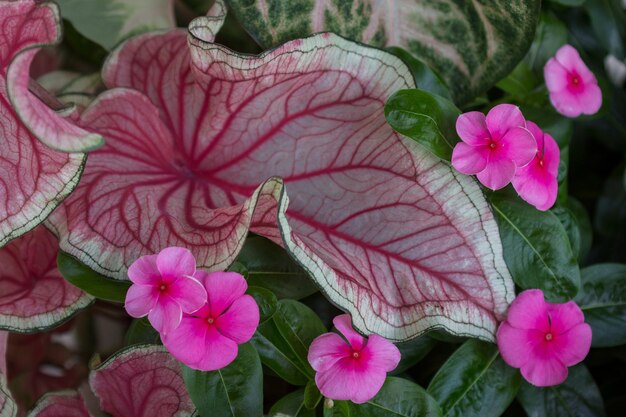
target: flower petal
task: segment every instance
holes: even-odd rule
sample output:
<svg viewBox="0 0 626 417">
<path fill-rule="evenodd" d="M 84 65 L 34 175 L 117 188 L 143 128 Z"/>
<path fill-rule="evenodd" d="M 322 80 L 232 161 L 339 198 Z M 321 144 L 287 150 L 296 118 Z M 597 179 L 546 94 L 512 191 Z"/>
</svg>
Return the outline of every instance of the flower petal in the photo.
<svg viewBox="0 0 626 417">
<path fill-rule="evenodd" d="M 125 300 L 125 308 L 129 315 L 136 318 L 144 317 L 154 308 L 159 298 L 159 294 L 158 289 L 150 285 L 134 284 L 128 289 Z"/>
<path fill-rule="evenodd" d="M 566 332 L 578 325 L 584 323 L 584 314 L 578 305 L 574 301 L 570 301 L 562 304 L 549 304 L 547 311 L 550 317 L 552 333 L 561 334 Z"/>
<path fill-rule="evenodd" d="M 520 329 L 532 329 L 547 332 L 551 329 L 548 320 L 548 304 L 544 299 L 543 291 L 536 289 L 530 289 L 522 292 L 514 299 L 509 308 L 507 315 L 507 322 L 513 327 Z"/>
<path fill-rule="evenodd" d="M 573 118 L 578 116 L 582 113 L 582 109 L 580 107 L 577 94 L 569 91 L 568 89 L 566 89 L 556 92 L 551 92 L 549 96 L 552 104 L 555 109 L 561 114 L 567 117 Z"/>
<path fill-rule="evenodd" d="M 211 371 L 223 368 L 230 364 L 237 357 L 238 351 L 238 346 L 236 342 L 227 337 L 226 337 L 219 333 L 215 326 L 209 326 L 204 341 L 205 350 L 206 354 L 197 362 L 189 366 L 195 369 L 206 371 Z"/>
<path fill-rule="evenodd" d="M 333 320 L 333 324 L 346 339 L 353 349 L 358 350 L 362 348 L 365 342 L 365 338 L 353 329 L 352 324 L 351 318 L 349 314 L 341 314 L 343 315 L 336 316 Z"/>
<path fill-rule="evenodd" d="M 570 45 L 566 44 L 561 47 L 556 53 L 555 58 L 569 73 L 575 73 L 582 78 L 583 83 L 596 82 L 595 77 L 585 64 L 577 50 Z"/>
<path fill-rule="evenodd" d="M 602 94 L 601 90 L 597 84 L 589 84 L 585 85 L 584 89 L 578 96 L 579 103 L 582 114 L 591 115 L 597 113 L 601 107 L 602 103 Z"/>
<path fill-rule="evenodd" d="M 146 255 L 139 258 L 128 268 L 128 278 L 134 283 L 138 284 L 151 285 L 149 284 L 155 285 L 161 281 L 161 275 L 156 264 L 157 255 Z"/>
<path fill-rule="evenodd" d="M 321 372 L 328 370 L 331 367 L 340 359 L 348 357 L 352 354 L 352 350 L 348 343 L 338 335 L 335 333 L 325 333 L 314 339 L 309 348 L 308 356 L 308 360 L 314 370 Z"/>
<path fill-rule="evenodd" d="M 373 368 L 357 365 L 355 367 L 355 361 L 351 358 L 345 358 L 338 361 L 331 367 L 325 371 L 317 373 L 315 377 L 316 384 L 325 397 L 335 400 L 350 400 L 356 403 L 365 403 L 376 395 L 384 383 L 386 376 L 386 372 L 380 368 Z"/>
<path fill-rule="evenodd" d="M 213 272 L 209 273 L 204 271 L 198 271 L 195 276 L 204 286 L 207 292 L 209 306 L 212 316 L 216 317 L 222 314 L 235 300 L 243 295 L 247 288 L 247 283 L 243 276 L 237 273 L 231 272 Z"/>
<path fill-rule="evenodd" d="M 156 262 L 159 270 L 164 279 L 170 278 L 172 280 L 183 275 L 194 276 L 196 269 L 196 262 L 194 257 L 191 252 L 187 249 L 179 247 L 170 247 L 164 249 L 158 254 Z"/>
<path fill-rule="evenodd" d="M 511 128 L 500 141 L 498 145 L 506 158 L 511 160 L 515 163 L 517 167 L 522 167 L 528 164 L 537 154 L 537 141 L 531 132 L 524 128 Z"/>
<path fill-rule="evenodd" d="M 516 170 L 516 166 L 514 162 L 502 155 L 502 152 L 491 152 L 489 161 L 484 170 L 478 173 L 477 177 L 482 184 L 493 190 L 501 189 L 502 188 L 509 184 L 514 175 Z"/>
<path fill-rule="evenodd" d="M 172 331 L 178 327 L 182 318 L 182 310 L 178 303 L 168 296 L 161 296 L 154 307 L 148 315 L 148 319 L 152 325 L 159 333 L 166 334 Z"/>
<path fill-rule="evenodd" d="M 544 166 L 549 173 L 556 177 L 558 176 L 558 172 L 560 161 L 560 150 L 558 145 L 551 135 L 547 134 L 544 134 L 543 139 L 543 148 L 541 149 L 541 153 L 543 157 Z"/>
<path fill-rule="evenodd" d="M 366 345 L 362 352 L 365 354 L 368 359 L 368 366 L 380 368 L 387 372 L 389 372 L 396 368 L 401 359 L 401 355 L 399 349 L 394 344 L 382 337 L 375 334 L 369 336 Z"/>
<path fill-rule="evenodd" d="M 529 383 L 539 387 L 543 387 L 557 385 L 565 381 L 567 377 L 568 373 L 567 367 L 560 362 L 556 357 L 548 356 L 543 357 L 535 357 L 528 360 L 520 369 L 523 376 Z"/>
<path fill-rule="evenodd" d="M 171 283 L 168 289 L 168 295 L 174 299 L 180 306 L 183 312 L 188 313 L 192 313 L 196 311 L 206 304 L 207 300 L 207 294 L 205 288 L 199 281 L 192 277 L 188 276 L 183 276 Z"/>
<path fill-rule="evenodd" d="M 492 108 L 488 113 L 486 117 L 486 123 L 493 139 L 497 141 L 503 137 L 510 129 L 517 127 L 525 128 L 526 123 L 522 113 L 518 107 L 510 104 L 501 104 Z"/>
<path fill-rule="evenodd" d="M 500 353 L 504 361 L 510 366 L 516 368 L 520 368 L 528 361 L 529 355 L 532 349 L 533 340 L 528 336 L 531 336 L 527 333 L 534 330 L 529 330 L 514 328 L 506 322 L 503 322 L 500 326 L 497 332 L 497 342 Z"/>
<path fill-rule="evenodd" d="M 547 88 L 550 92 L 557 92 L 561 91 L 567 87 L 569 82 L 569 74 L 567 70 L 554 58 L 550 58 L 547 62 L 544 67 L 544 77 Z"/>
<path fill-rule="evenodd" d="M 540 166 L 537 159 L 525 167 L 519 168 L 512 180 L 513 186 L 522 199 L 536 207 L 539 210 L 543 211 L 547 210 L 553 206 L 556 200 L 558 189 L 557 177 L 548 172 L 546 165 Z"/>
<path fill-rule="evenodd" d="M 225 313 L 215 319 L 215 325 L 221 334 L 233 340 L 239 344 L 244 343 L 251 339 L 258 326 L 260 318 L 259 309 L 257 304 L 253 297 L 249 295 L 243 295 L 232 303 Z"/>
<path fill-rule="evenodd" d="M 182 319 L 180 324 L 176 329 L 169 333 L 161 336 L 164 345 L 173 356 L 180 361 L 190 367 L 201 361 L 203 357 L 207 355 L 205 340 L 209 324 L 203 319 L 185 315 Z"/>
<path fill-rule="evenodd" d="M 467 144 L 471 146 L 483 146 L 489 143 L 491 136 L 486 124 L 485 115 L 480 112 L 474 111 L 461 114 L 457 119 L 456 124 L 456 131 L 460 138 Z"/>
<path fill-rule="evenodd" d="M 474 175 L 484 170 L 487 164 L 489 156 L 489 152 L 488 148 L 484 146 L 480 147 L 471 146 L 459 141 L 454 147 L 451 160 L 452 166 L 460 172 L 467 175 Z"/>
<path fill-rule="evenodd" d="M 554 353 L 563 364 L 567 366 L 572 366 L 582 361 L 588 354 L 591 346 L 592 338 L 592 329 L 588 324 L 584 323 L 578 325 L 566 332 L 555 336 L 552 343 Z"/>
</svg>

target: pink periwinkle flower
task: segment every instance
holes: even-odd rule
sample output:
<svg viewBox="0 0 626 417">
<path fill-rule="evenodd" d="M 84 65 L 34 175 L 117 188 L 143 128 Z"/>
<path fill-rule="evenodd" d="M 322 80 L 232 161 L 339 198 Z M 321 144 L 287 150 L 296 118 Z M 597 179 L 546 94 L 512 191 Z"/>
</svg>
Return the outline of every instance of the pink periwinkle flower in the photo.
<svg viewBox="0 0 626 417">
<path fill-rule="evenodd" d="M 164 345 L 174 357 L 191 368 L 204 371 L 211 371 L 223 368 L 229 364 L 237 357 L 239 344 L 243 344 L 251 339 L 259 323 L 260 317 L 259 309 L 253 297 L 245 294 L 247 287 L 246 281 L 240 274 L 232 272 L 209 272 L 198 271 L 196 276 L 202 283 L 208 295 L 207 303 L 193 314 L 185 314 L 179 327 L 172 332 L 161 336 Z"/>
<path fill-rule="evenodd" d="M 557 111 L 567 117 L 576 117 L 582 114 L 592 115 L 600 109 L 602 102 L 602 93 L 594 75 L 583 62 L 577 50 L 570 45 L 566 44 L 559 49 L 554 57 L 548 60 L 544 68 L 544 76 L 551 102 Z"/>
<path fill-rule="evenodd" d="M 128 276 L 133 283 L 126 294 L 125 307 L 129 315 L 139 318 L 147 315 L 150 322 L 155 329 L 161 333 L 168 333 L 175 329 L 180 324 L 183 312 L 191 313 L 199 309 L 205 304 L 207 297 L 206 291 L 200 282 L 193 277 L 196 272 L 196 264 L 195 259 L 189 250 L 177 247 L 171 247 L 162 250 L 158 255 L 152 255 L 142 256 L 131 265 L 128 271 Z"/>
<path fill-rule="evenodd" d="M 560 150 L 556 142 L 550 135 L 545 133 L 533 122 L 527 122 L 527 128 L 532 133 L 536 140 L 538 149 L 534 159 L 524 167 L 518 168 L 512 180 L 513 186 L 522 199 L 535 206 L 538 210 L 545 211 L 552 207 L 556 200 L 558 189 L 557 179 L 560 160 Z"/>
<path fill-rule="evenodd" d="M 336 333 L 326 333 L 316 338 L 312 343 L 309 350 L 308 360 L 316 373 L 315 379 L 317 387 L 325 397 L 335 400 L 350 400 L 355 403 L 363 403 L 368 401 L 376 395 L 384 383 L 387 372 L 391 371 L 398 365 L 401 356 L 397 347 L 379 335 L 371 335 L 365 338 L 352 329 L 350 316 L 345 314 L 335 317 L 333 323 L 345 338 L 345 340 Z"/>
<path fill-rule="evenodd" d="M 492 190 L 496 190 L 505 187 L 512 179 L 518 167 L 522 167 L 531 161 L 537 152 L 536 142 L 532 135 L 526 128 L 526 121 L 518 107 L 510 104 L 500 104 L 491 109 L 486 116 L 479 112 L 470 112 L 462 114 L 458 117 L 456 124 L 456 130 L 462 141 L 455 146 L 452 156 L 452 166 L 464 174 L 472 175 L 476 174 L 481 183 Z"/>
<path fill-rule="evenodd" d="M 541 387 L 556 385 L 564 382 L 568 374 L 568 368 L 582 361 L 588 353 L 591 345 L 592 335 L 591 327 L 584 322 L 584 315 L 576 303 L 572 301 L 561 304 L 545 302 L 542 290 L 533 289 L 521 292 L 509 307 L 507 318 L 500 326 L 497 332 L 497 341 L 500 352 L 505 362 L 511 366 L 520 369 L 524 378 L 533 385 Z"/>
</svg>

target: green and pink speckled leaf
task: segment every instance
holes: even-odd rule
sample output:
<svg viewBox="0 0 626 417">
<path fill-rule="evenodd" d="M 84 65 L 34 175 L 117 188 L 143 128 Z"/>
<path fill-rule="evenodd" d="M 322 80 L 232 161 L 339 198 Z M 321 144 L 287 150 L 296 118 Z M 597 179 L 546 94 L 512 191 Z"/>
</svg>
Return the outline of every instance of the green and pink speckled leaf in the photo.
<svg viewBox="0 0 626 417">
<path fill-rule="evenodd" d="M 509 73 L 524 56 L 530 46 L 538 20 L 540 1 L 536 0 L 285 0 L 226 0 L 240 22 L 262 46 L 269 47 L 293 39 L 324 31 L 331 31 L 351 39 L 375 46 L 402 46 L 440 72 L 447 82 L 457 101 L 462 102 L 483 92 Z"/>
<path fill-rule="evenodd" d="M 43 226 L 39 226 L 25 235 L 0 248 L 0 315 L 0 329 L 21 332 L 39 331 L 56 326 L 70 318 L 73 314 L 90 304 L 93 298 L 67 282 L 61 275 L 57 268 L 56 261 L 58 250 L 58 243 L 54 236 Z"/>
<path fill-rule="evenodd" d="M 91 153 L 80 186 L 47 221 L 59 237 L 62 249 L 97 271 L 124 280 L 128 266 L 139 257 L 173 245 L 189 247 L 202 267 L 221 271 L 235 259 L 249 230 L 282 244 L 308 272 L 332 301 L 352 314 L 356 327 L 367 333 L 375 332 L 393 340 L 405 340 L 432 328 L 446 328 L 452 332 L 492 340 L 497 325 L 514 295 L 512 282 L 502 257 L 502 248 L 494 218 L 476 182 L 458 174 L 419 145 L 396 134 L 384 120 L 384 103 L 395 90 L 415 87 L 409 70 L 399 59 L 383 51 L 357 44 L 329 33 L 290 42 L 257 57 L 240 55 L 211 42 L 222 20 L 202 18 L 192 23 L 189 48 L 185 31 L 141 35 L 129 40 L 112 54 L 104 68 L 103 79 L 111 89 L 94 101 L 79 121 L 107 138 L 107 145 Z"/>
</svg>

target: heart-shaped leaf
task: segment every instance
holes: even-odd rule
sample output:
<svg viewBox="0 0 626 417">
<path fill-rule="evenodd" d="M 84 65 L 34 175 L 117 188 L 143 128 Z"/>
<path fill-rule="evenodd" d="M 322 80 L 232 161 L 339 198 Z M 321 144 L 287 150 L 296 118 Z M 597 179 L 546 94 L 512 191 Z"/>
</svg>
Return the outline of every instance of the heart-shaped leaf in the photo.
<svg viewBox="0 0 626 417">
<path fill-rule="evenodd" d="M 501 358 L 495 345 L 470 339 L 462 345 L 441 367 L 428 386 L 428 392 L 435 398 L 442 408 L 444 416 L 473 417 L 499 417 L 514 399 L 518 391 L 521 379 L 518 371 L 508 366 Z"/>
<path fill-rule="evenodd" d="M 518 199 L 495 194 L 491 198 L 492 205 L 496 214 L 504 247 L 504 256 L 516 284 L 524 289 L 535 288 L 542 289 L 549 300 L 553 301 L 565 301 L 574 297 L 580 286 L 580 272 L 566 232 L 557 217 L 552 212 L 540 212 L 533 207 Z"/>
<path fill-rule="evenodd" d="M 62 391 L 60 392 L 50 393 L 43 396 L 29 413 L 27 417 L 91 417 L 80 394 L 73 391 Z"/>
<path fill-rule="evenodd" d="M 592 347 L 608 347 L 626 344 L 626 264 L 597 264 L 581 270 L 581 289 L 575 300 L 584 312 L 585 320 L 592 328 Z"/>
<path fill-rule="evenodd" d="M 548 416 L 571 417 L 602 417 L 606 416 L 602 397 L 596 384 L 588 370 L 582 363 L 569 369 L 569 376 L 563 384 L 544 388 L 535 387 L 524 381 L 521 385 L 517 398 L 526 412 L 528 417 L 543 417 Z"/>
<path fill-rule="evenodd" d="M 189 417 L 194 415 L 195 408 L 186 389 L 181 373 L 179 364 L 162 346 L 148 345 L 132 346 L 114 355 L 91 372 L 89 379 L 90 387 L 99 399 L 101 409 L 116 417 Z"/>
<path fill-rule="evenodd" d="M 113 53 L 104 69 L 103 80 L 111 89 L 99 97 L 81 116 L 81 123 L 108 137 L 106 146 L 91 153 L 80 185 L 65 204 L 49 218 L 48 224 L 59 235 L 63 250 L 104 275 L 124 280 L 128 266 L 141 255 L 155 253 L 167 246 L 186 246 L 193 252 L 201 267 L 223 271 L 235 260 L 249 230 L 284 246 L 335 304 L 351 312 L 356 328 L 395 340 L 405 340 L 434 327 L 493 341 L 496 326 L 513 297 L 513 285 L 502 256 L 500 240 L 491 211 L 474 179 L 459 175 L 412 140 L 400 137 L 385 122 L 383 104 L 395 90 L 415 87 L 408 68 L 395 56 L 327 33 L 293 41 L 257 57 L 242 55 L 210 42 L 220 19 L 196 19 L 189 43 L 185 31 L 147 34 L 132 38 Z"/>
<path fill-rule="evenodd" d="M 201 416 L 240 417 L 247 417 L 262 416 L 263 398 L 263 374 L 260 359 L 254 348 L 251 344 L 247 343 L 239 346 L 239 352 L 237 358 L 228 366 L 219 370 L 208 372 L 197 371 L 183 366 L 183 375 L 189 394 L 193 400 Z"/>
<path fill-rule="evenodd" d="M 94 299 L 65 281 L 56 266 L 56 258 L 58 250 L 58 244 L 54 236 L 41 225 L 35 229 L 0 249 L 0 264 L 2 268 L 0 272 L 0 328 L 20 332 L 40 331 L 56 326 L 70 318 L 73 314 L 89 305 Z"/>
<path fill-rule="evenodd" d="M 526 53 L 533 37 L 539 14 L 540 0 L 514 0 L 503 3 L 498 0 L 452 3 L 445 0 L 383 2 L 375 0 L 299 0 L 287 2 L 269 2 L 262 0 L 226 0 L 245 29 L 265 48 L 294 38 L 324 31 L 331 31 L 351 39 L 377 46 L 401 46 L 417 56 L 439 72 L 446 80 L 458 101 L 464 101 L 481 93 L 510 72 Z"/>
</svg>

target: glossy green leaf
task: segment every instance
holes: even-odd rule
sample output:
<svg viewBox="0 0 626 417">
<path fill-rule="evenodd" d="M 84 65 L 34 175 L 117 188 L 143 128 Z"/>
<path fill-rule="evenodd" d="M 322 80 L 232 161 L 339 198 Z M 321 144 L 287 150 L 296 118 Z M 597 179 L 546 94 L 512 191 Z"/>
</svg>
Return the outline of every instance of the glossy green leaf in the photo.
<svg viewBox="0 0 626 417">
<path fill-rule="evenodd" d="M 626 58 L 625 52 L 626 34 L 626 18 L 624 15 L 623 5 L 621 0 L 586 0 L 585 7 L 590 17 L 593 30 L 602 45 L 607 51 L 621 60 Z"/>
<path fill-rule="evenodd" d="M 304 393 L 304 404 L 306 408 L 311 410 L 315 409 L 320 402 L 322 398 L 322 394 L 317 387 L 314 380 L 309 380 L 305 388 Z"/>
<path fill-rule="evenodd" d="M 531 68 L 526 62 L 522 61 L 506 78 L 497 83 L 497 87 L 521 101 L 522 100 L 531 93 L 540 82 Z"/>
<path fill-rule="evenodd" d="M 136 344 L 162 344 L 161 342 L 159 333 L 152 327 L 147 318 L 142 318 L 133 320 L 124 338 L 124 345 L 128 346 Z"/>
<path fill-rule="evenodd" d="M 517 398 L 526 412 L 528 417 L 546 417 L 550 416 L 561 417 L 605 417 L 605 413 L 602 396 L 595 382 L 587 369 L 582 363 L 569 369 L 569 375 L 566 381 L 560 385 L 544 388 L 535 387 L 524 381 L 521 385 Z"/>
<path fill-rule="evenodd" d="M 269 240 L 259 236 L 252 236 L 247 239 L 236 261 L 246 268 L 246 277 L 249 285 L 265 288 L 273 292 L 279 298 L 300 299 L 308 296 L 318 291 L 317 287 L 307 274 L 289 255 L 284 249 Z"/>
<path fill-rule="evenodd" d="M 575 300 L 584 312 L 585 316 L 585 321 L 591 325 L 593 332 L 592 347 L 611 347 L 626 344 L 626 264 L 597 264 L 586 268 L 581 271 L 581 288 Z"/>
<path fill-rule="evenodd" d="M 385 117 L 393 129 L 421 144 L 436 156 L 446 161 L 450 160 L 454 144 L 458 141 L 455 131 L 455 123 L 460 112 L 453 103 L 443 98 L 425 91 L 413 89 L 399 91 L 392 95 L 385 105 Z"/>
<path fill-rule="evenodd" d="M 182 372 L 189 395 L 201 416 L 238 417 L 261 417 L 263 404 L 263 377 L 261 364 L 257 352 L 249 342 L 239 346 L 239 352 L 237 358 L 228 366 L 219 370 L 208 372 L 197 371 L 182 365 Z"/>
<path fill-rule="evenodd" d="M 395 344 L 400 351 L 401 355 L 401 359 L 399 364 L 392 372 L 392 374 L 397 375 L 412 367 L 420 361 L 437 345 L 437 341 L 431 337 L 424 335 L 409 341 Z"/>
<path fill-rule="evenodd" d="M 311 309 L 296 301 L 290 300 L 280 300 L 276 313 L 264 323 L 260 324 L 252 340 L 264 364 L 284 380 L 294 385 L 306 385 L 309 380 L 314 377 L 314 372 L 307 360 L 308 349 L 313 339 L 327 330 L 317 316 Z"/>
<path fill-rule="evenodd" d="M 124 303 L 125 299 L 126 293 L 131 284 L 129 281 L 120 281 L 111 279 L 100 274 L 94 271 L 69 254 L 59 251 L 57 262 L 58 268 L 61 274 L 67 281 L 89 294 L 103 300 L 120 303 Z"/>
<path fill-rule="evenodd" d="M 449 88 L 446 86 L 445 82 L 440 75 L 430 68 L 430 67 L 407 51 L 399 47 L 392 46 L 385 49 L 399 58 L 408 66 L 415 80 L 417 88 L 445 98 L 449 100 L 452 100 Z"/>
<path fill-rule="evenodd" d="M 355 404 L 351 402 L 343 401 L 335 401 L 332 417 L 438 417 L 442 415 L 441 410 L 435 399 L 428 394 L 423 388 L 416 384 L 405 379 L 394 377 L 388 377 L 378 394 L 371 400 L 363 404 Z"/>
<path fill-rule="evenodd" d="M 444 363 L 430 383 L 427 390 L 437 401 L 441 406 L 444 416 L 469 417 L 498 417 L 504 412 L 516 396 L 521 380 L 519 371 L 508 366 L 501 358 L 496 345 L 474 340 L 468 340 Z"/>
<path fill-rule="evenodd" d="M 551 2 L 567 6 L 574 7 L 580 6 L 585 3 L 586 0 L 550 0 Z"/>
<path fill-rule="evenodd" d="M 264 288 L 250 286 L 246 292 L 254 298 L 256 302 L 259 307 L 260 313 L 260 323 L 263 323 L 274 315 L 278 307 L 278 301 L 275 295 L 270 291 Z"/>
<path fill-rule="evenodd" d="M 504 258 L 516 284 L 524 289 L 535 288 L 542 289 L 547 299 L 551 301 L 565 301 L 574 297 L 578 291 L 580 284 L 580 272 L 566 232 L 559 220 L 552 212 L 540 212 L 530 205 L 517 198 L 493 194 L 490 199 L 499 228 L 504 250 Z"/>
<path fill-rule="evenodd" d="M 229 6 L 245 29 L 265 48 L 277 45 L 288 40 L 323 31 L 335 32 L 347 38 L 375 46 L 401 46 L 442 75 L 457 102 L 465 102 L 482 93 L 510 72 L 522 58 L 530 46 L 538 19 L 540 0 L 486 0 L 467 2 L 450 2 L 446 0 L 426 0 L 407 2 L 384 2 L 372 0 L 226 0 Z"/>
<path fill-rule="evenodd" d="M 564 23 L 557 17 L 553 13 L 545 12 L 541 16 L 533 42 L 527 55 L 524 60 L 537 74 L 543 77 L 543 67 L 550 58 L 554 56 L 557 50 L 562 46 L 568 42 L 568 30 Z"/>
<path fill-rule="evenodd" d="M 314 410 L 307 409 L 304 404 L 304 389 L 300 389 L 289 394 L 282 398 L 272 406 L 267 417 L 315 417 L 316 414 Z"/>
<path fill-rule="evenodd" d="M 174 17 L 173 2 L 169 0 L 134 0 L 130 1 L 118 0 L 56 0 L 60 7 L 63 18 L 68 19 L 82 35 L 109 50 L 110 50 L 123 39 L 136 34 L 153 30 L 174 28 L 176 25 Z"/>
</svg>

